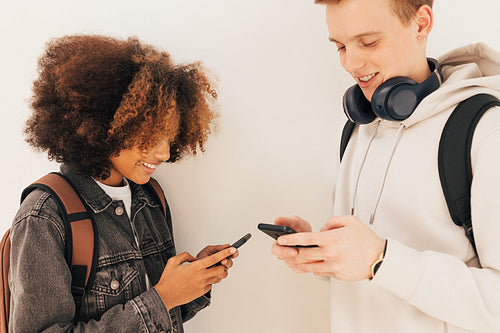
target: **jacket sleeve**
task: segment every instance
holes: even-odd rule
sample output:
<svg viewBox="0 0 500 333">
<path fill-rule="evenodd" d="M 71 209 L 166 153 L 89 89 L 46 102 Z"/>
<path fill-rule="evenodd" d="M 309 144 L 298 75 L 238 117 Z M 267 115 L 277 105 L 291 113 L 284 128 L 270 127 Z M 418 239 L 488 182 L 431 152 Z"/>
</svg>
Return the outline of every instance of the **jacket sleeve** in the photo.
<svg viewBox="0 0 500 333">
<path fill-rule="evenodd" d="M 105 313 L 98 321 L 92 320 L 87 323 L 74 321 L 75 306 L 71 290 L 71 273 L 64 256 L 65 242 L 63 223 L 57 214 L 57 206 L 46 192 L 35 191 L 24 201 L 11 229 L 11 265 L 9 271 L 9 284 L 11 292 L 9 332 L 97 332 L 171 332 L 172 326 L 170 315 L 154 287 L 135 298 L 122 305 L 115 306 Z"/>
<path fill-rule="evenodd" d="M 185 322 L 192 318 L 200 311 L 206 307 L 210 304 L 211 296 L 211 292 L 209 291 L 204 295 L 188 303 L 181 306 L 181 313 L 183 322 Z"/>
<path fill-rule="evenodd" d="M 392 239 L 388 240 L 387 256 L 372 282 L 387 289 L 428 315 L 459 328 L 476 332 L 500 332 L 500 194 L 500 159 L 498 151 L 500 144 L 500 108 L 492 108 L 479 123 L 474 136 L 471 154 L 473 171 L 473 181 L 471 191 L 472 218 L 474 235 L 479 257 L 480 267 L 471 248 L 465 261 L 453 255 L 429 251 L 421 252 L 406 246 Z"/>
</svg>

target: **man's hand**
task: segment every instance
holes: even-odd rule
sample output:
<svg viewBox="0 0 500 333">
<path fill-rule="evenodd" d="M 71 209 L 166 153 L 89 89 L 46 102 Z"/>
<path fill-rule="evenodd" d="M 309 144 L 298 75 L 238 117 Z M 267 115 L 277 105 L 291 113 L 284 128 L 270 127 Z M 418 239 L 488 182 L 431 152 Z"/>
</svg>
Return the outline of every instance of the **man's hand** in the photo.
<svg viewBox="0 0 500 333">
<path fill-rule="evenodd" d="M 288 235 L 280 237 L 277 242 L 282 248 L 286 246 L 318 244 L 318 248 L 310 248 L 290 249 L 289 254 L 295 251 L 295 256 L 287 256 L 282 259 L 295 271 L 303 273 L 310 272 L 322 276 L 330 276 L 340 280 L 351 281 L 359 281 L 371 277 L 370 268 L 384 250 L 385 240 L 377 236 L 372 229 L 363 223 L 355 216 L 344 216 L 342 217 L 331 217 L 319 233 L 306 232 Z"/>
<path fill-rule="evenodd" d="M 297 273 L 302 272 L 295 269 L 296 265 L 300 263 L 310 263 L 311 261 L 307 260 L 299 255 L 299 251 L 295 248 L 287 246 L 282 246 L 277 242 L 275 242 L 272 247 L 272 253 L 278 257 L 278 259 L 282 260 Z M 306 221 L 301 218 L 296 216 L 290 217 L 280 217 L 276 218 L 274 222 L 276 225 L 280 225 L 287 226 L 292 228 L 299 233 L 310 232 L 312 231 L 311 225 Z M 281 236 L 280 239 L 285 236 Z"/>
</svg>

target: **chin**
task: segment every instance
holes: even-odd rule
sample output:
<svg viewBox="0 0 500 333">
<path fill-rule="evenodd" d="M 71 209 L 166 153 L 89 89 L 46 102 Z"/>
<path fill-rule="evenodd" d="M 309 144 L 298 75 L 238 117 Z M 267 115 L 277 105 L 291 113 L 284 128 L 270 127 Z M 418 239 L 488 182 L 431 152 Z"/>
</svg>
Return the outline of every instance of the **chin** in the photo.
<svg viewBox="0 0 500 333">
<path fill-rule="evenodd" d="M 363 91 L 363 93 L 366 99 L 367 99 L 370 103 L 373 95 L 373 91 L 368 91 L 370 92 Z"/>
<path fill-rule="evenodd" d="M 150 178 L 150 176 L 144 177 L 146 176 L 141 176 L 143 177 L 136 177 L 130 178 L 128 179 L 135 183 L 141 185 L 143 185 L 149 182 Z"/>
</svg>

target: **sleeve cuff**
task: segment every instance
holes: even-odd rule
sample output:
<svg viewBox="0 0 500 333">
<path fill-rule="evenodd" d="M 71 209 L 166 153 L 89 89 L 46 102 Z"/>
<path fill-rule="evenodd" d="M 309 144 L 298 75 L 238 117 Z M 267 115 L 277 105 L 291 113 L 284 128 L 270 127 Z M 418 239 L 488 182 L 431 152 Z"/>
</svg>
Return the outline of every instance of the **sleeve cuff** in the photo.
<svg viewBox="0 0 500 333">
<path fill-rule="evenodd" d="M 417 293 L 426 270 L 429 258 L 427 253 L 415 250 L 404 245 L 393 239 L 388 239 L 386 254 L 384 260 L 372 281 L 373 283 L 390 291 L 399 297 L 409 302 Z"/>
<path fill-rule="evenodd" d="M 160 296 L 155 288 L 151 288 L 132 300 L 132 302 L 142 320 L 142 323 L 145 327 L 145 331 L 149 332 L 160 331 L 166 331 L 168 332 L 172 330 L 172 320 L 168 311 Z"/>
</svg>

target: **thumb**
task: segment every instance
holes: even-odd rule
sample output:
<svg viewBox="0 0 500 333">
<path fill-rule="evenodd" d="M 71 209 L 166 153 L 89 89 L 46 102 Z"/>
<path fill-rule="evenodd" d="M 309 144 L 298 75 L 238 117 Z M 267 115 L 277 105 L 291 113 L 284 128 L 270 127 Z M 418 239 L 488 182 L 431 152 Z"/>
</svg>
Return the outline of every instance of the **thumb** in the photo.
<svg viewBox="0 0 500 333">
<path fill-rule="evenodd" d="M 321 232 L 329 230 L 341 228 L 345 226 L 346 226 L 346 222 L 347 222 L 345 218 L 340 216 L 333 216 L 335 217 L 330 217 L 325 226 L 320 230 Z"/>
<path fill-rule="evenodd" d="M 237 251 L 234 247 L 229 247 L 216 253 L 206 257 L 198 261 L 202 265 L 205 267 L 210 267 L 215 264 L 228 257 L 232 256 Z"/>
<path fill-rule="evenodd" d="M 184 252 L 180 254 L 173 257 L 168 261 L 171 261 L 174 265 L 178 266 L 186 262 L 192 262 L 197 260 L 197 258 L 192 256 L 192 255 L 187 252 Z"/>
</svg>

